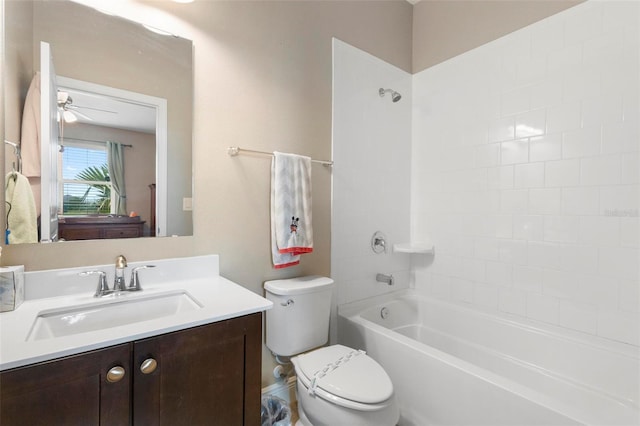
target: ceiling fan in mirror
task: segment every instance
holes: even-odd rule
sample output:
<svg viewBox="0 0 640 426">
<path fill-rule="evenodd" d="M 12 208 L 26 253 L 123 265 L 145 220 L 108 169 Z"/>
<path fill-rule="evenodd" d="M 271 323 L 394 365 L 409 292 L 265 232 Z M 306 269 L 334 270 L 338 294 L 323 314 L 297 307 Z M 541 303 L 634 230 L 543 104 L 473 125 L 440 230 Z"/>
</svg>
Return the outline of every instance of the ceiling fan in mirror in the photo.
<svg viewBox="0 0 640 426">
<path fill-rule="evenodd" d="M 86 114 L 91 114 L 92 111 L 99 113 L 117 114 L 117 111 L 113 111 L 89 106 L 77 105 L 73 104 L 73 100 L 68 91 L 58 90 L 57 97 L 57 102 L 59 111 L 59 122 L 61 118 L 66 123 L 73 123 L 78 121 L 91 122 L 95 119 Z"/>
</svg>

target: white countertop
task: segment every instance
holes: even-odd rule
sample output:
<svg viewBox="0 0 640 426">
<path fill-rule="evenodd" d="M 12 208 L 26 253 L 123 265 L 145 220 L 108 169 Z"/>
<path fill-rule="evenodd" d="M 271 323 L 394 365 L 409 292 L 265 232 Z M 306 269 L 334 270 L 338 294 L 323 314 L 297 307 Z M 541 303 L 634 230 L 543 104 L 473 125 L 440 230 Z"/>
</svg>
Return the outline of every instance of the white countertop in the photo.
<svg viewBox="0 0 640 426">
<path fill-rule="evenodd" d="M 267 310 L 272 307 L 272 302 L 229 280 L 218 275 L 218 256 L 212 255 L 178 259 L 129 263 L 128 274 L 133 267 L 153 263 L 156 268 L 139 271 L 143 291 L 125 293 L 116 297 L 97 298 L 93 297 L 97 283 L 97 275 L 78 278 L 78 272 L 97 269 L 110 273 L 108 284 L 112 285 L 113 265 L 33 272 L 25 274 L 26 300 L 17 310 L 0 314 L 0 371 L 140 339 Z M 200 308 L 155 319 L 133 322 L 129 324 L 65 336 L 36 340 L 27 340 L 35 320 L 41 311 L 82 305 L 103 304 L 110 301 L 143 298 L 175 290 L 184 291 L 200 304 Z"/>
</svg>

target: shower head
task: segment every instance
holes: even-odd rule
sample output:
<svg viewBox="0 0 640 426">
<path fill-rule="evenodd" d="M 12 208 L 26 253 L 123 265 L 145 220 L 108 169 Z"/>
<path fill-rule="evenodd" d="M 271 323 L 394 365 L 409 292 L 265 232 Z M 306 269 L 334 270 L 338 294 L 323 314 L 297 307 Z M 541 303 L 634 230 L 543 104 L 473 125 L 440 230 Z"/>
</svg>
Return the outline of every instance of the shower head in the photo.
<svg viewBox="0 0 640 426">
<path fill-rule="evenodd" d="M 379 92 L 380 97 L 384 97 L 387 91 L 391 93 L 391 98 L 394 103 L 399 101 L 401 99 L 401 95 L 397 92 L 391 89 L 385 89 L 381 88 L 380 87 Z"/>
</svg>

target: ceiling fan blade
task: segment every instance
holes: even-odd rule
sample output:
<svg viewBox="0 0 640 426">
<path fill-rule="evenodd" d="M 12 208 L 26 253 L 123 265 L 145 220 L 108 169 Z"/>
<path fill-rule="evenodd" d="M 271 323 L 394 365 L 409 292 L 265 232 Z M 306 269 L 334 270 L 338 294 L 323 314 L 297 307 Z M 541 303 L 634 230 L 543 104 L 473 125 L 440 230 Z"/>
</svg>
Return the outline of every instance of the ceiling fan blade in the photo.
<svg viewBox="0 0 640 426">
<path fill-rule="evenodd" d="M 101 112 L 114 114 L 118 114 L 118 112 L 116 111 L 106 110 L 98 108 L 91 107 L 78 105 L 69 105 L 68 107 L 76 111 L 79 109 L 83 109 L 96 111 Z"/>
<path fill-rule="evenodd" d="M 94 121 L 93 118 L 92 118 L 85 114 L 81 112 L 76 109 L 73 109 L 73 111 L 66 110 L 69 112 L 79 117 L 81 117 L 85 119 L 90 121 Z"/>
</svg>

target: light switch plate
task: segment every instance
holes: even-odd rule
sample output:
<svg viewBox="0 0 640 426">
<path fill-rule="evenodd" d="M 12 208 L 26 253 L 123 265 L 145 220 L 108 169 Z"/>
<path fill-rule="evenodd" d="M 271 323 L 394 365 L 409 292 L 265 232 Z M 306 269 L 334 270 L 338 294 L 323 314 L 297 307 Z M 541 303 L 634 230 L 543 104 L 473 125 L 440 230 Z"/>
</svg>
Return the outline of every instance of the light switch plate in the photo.
<svg viewBox="0 0 640 426">
<path fill-rule="evenodd" d="M 183 200 L 183 211 L 192 211 L 192 198 L 190 197 L 184 197 Z"/>
</svg>

